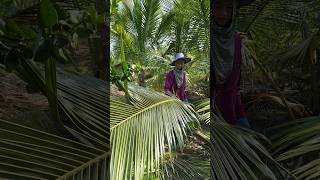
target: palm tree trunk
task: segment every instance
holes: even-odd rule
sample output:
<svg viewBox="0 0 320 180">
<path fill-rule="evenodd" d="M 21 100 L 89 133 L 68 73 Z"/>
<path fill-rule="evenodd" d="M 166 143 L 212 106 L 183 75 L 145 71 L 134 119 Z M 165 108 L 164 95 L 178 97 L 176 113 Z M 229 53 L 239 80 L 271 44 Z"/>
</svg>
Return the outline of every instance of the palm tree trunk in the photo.
<svg viewBox="0 0 320 180">
<path fill-rule="evenodd" d="M 108 55 L 110 50 L 109 45 L 109 31 L 110 33 L 109 24 L 109 11 L 106 10 L 109 9 L 109 1 L 103 0 L 96 0 L 96 8 L 98 15 L 106 13 L 104 23 L 100 24 L 98 24 L 98 31 L 100 32 L 101 36 L 101 43 L 102 57 L 103 58 L 98 61 L 98 76 L 100 77 L 98 78 L 110 80 L 107 78 L 109 78 L 108 71 L 109 73 L 108 62 L 109 57 Z"/>
</svg>

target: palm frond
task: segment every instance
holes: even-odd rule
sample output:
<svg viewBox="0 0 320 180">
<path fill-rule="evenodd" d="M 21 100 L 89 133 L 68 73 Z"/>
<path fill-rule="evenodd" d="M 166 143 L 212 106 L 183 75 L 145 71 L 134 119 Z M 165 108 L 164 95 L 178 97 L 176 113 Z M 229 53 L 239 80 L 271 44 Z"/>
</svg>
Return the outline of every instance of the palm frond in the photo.
<svg viewBox="0 0 320 180">
<path fill-rule="evenodd" d="M 204 180 L 204 173 L 199 167 L 195 167 L 195 165 L 191 162 L 180 157 L 177 157 L 172 160 L 164 165 L 163 166 L 165 167 L 162 167 L 162 174 L 161 179 L 166 180 L 170 179 L 189 180 L 196 180 L 194 179 L 200 180 Z"/>
<path fill-rule="evenodd" d="M 17 21 L 23 22 L 31 24 L 37 22 L 37 16 L 39 8 L 40 0 L 27 0 L 29 1 L 23 0 L 14 0 L 15 7 L 15 11 L 9 13 L 6 17 L 7 18 L 14 19 Z M 55 3 L 63 9 L 66 10 L 78 10 L 85 7 L 86 6 L 90 5 L 94 5 L 95 1 L 93 0 L 85 0 L 81 1 L 77 0 L 56 0 Z"/>
<path fill-rule="evenodd" d="M 100 178 L 104 179 L 109 177 L 109 168 L 110 156 L 108 153 L 109 149 L 108 114 L 108 90 L 105 85 L 105 82 L 94 78 L 84 77 L 59 72 L 57 75 L 58 99 L 60 112 L 64 112 L 67 118 L 64 119 L 63 124 L 56 123 L 61 127 L 65 127 L 66 131 L 73 135 L 74 139 L 72 140 L 44 132 L 28 127 L 4 121 L 1 121 L 1 127 L 2 149 L 1 156 L 5 163 L 0 164 L 1 173 L 6 177 L 12 178 L 57 179 L 69 179 L 80 178 L 89 179 Z M 19 74 L 23 79 L 41 89 L 45 92 L 45 86 L 43 73 L 32 60 L 21 59 L 18 69 Z"/>
<path fill-rule="evenodd" d="M 0 160 L 0 171 L 1 177 L 5 177 L 13 179 L 75 179 L 73 178 L 93 179 L 97 178 L 102 179 L 108 178 L 109 170 L 108 164 L 110 156 L 106 151 L 99 149 L 71 140 L 50 134 L 28 127 L 2 120 L 0 120 L 0 132 L 1 136 L 0 140 L 1 144 L 0 149 Z"/>
<path fill-rule="evenodd" d="M 246 179 L 249 177 L 253 179 L 277 179 L 281 177 L 280 172 L 282 170 L 286 171 L 276 162 L 265 148 L 260 142 L 261 139 L 265 142 L 268 142 L 265 137 L 253 131 L 249 130 L 235 128 L 225 123 L 217 121 L 212 123 L 211 128 L 211 136 L 210 149 L 212 169 L 212 179 Z"/>
<path fill-rule="evenodd" d="M 107 151 L 109 142 L 109 131 L 107 131 L 109 126 L 108 117 L 109 111 L 108 107 L 109 103 L 108 99 L 108 94 L 109 90 L 106 86 L 107 82 L 86 76 L 74 75 L 60 71 L 57 74 L 57 82 L 58 102 L 59 110 L 68 117 L 63 123 L 65 126 L 86 138 L 90 142 L 97 147 Z M 32 84 L 45 92 L 44 73 L 37 66 L 34 61 L 30 60 L 21 59 L 21 67 L 18 68 L 19 76 L 27 82 Z"/>
<path fill-rule="evenodd" d="M 154 173 L 160 166 L 161 160 L 166 150 L 171 151 L 175 148 L 183 146 L 186 133 L 186 129 L 188 129 L 188 123 L 196 121 L 197 117 L 191 108 L 183 104 L 180 100 L 163 95 L 163 94 L 132 85 L 129 89 L 132 98 L 131 103 L 118 101 L 111 99 L 111 146 L 112 150 L 111 161 L 111 177 L 114 179 L 140 179 L 146 174 Z"/>
<path fill-rule="evenodd" d="M 200 114 L 204 112 L 208 115 L 203 118 L 205 119 L 209 117 L 206 121 L 210 123 L 210 137 L 204 139 L 210 139 L 209 144 L 209 151 L 211 158 L 211 169 L 212 179 L 248 179 L 248 177 L 255 179 L 263 178 L 268 179 L 277 179 L 281 177 L 281 172 L 285 172 L 285 174 L 289 174 L 287 170 L 280 165 L 269 153 L 263 144 L 270 144 L 269 140 L 264 136 L 251 130 L 233 127 L 223 121 L 213 113 L 211 113 L 215 117 L 211 117 L 215 121 L 210 121 L 210 103 L 209 99 L 201 100 L 195 104 L 195 107 Z"/>
<path fill-rule="evenodd" d="M 108 115 L 110 112 L 108 107 L 110 102 L 108 96 L 109 89 L 105 86 L 108 84 L 104 81 L 94 78 L 86 76 L 82 76 L 67 74 L 61 72 L 57 74 L 58 79 L 57 85 L 59 97 L 59 105 L 62 110 L 67 116 L 69 120 L 66 124 L 67 126 L 88 139 L 90 142 L 99 148 L 108 151 L 110 139 L 109 138 L 110 133 L 108 130 L 109 128 Z"/>
<path fill-rule="evenodd" d="M 204 121 L 208 124 L 210 124 L 210 99 L 208 98 L 194 102 L 195 109 L 202 117 Z"/>
<path fill-rule="evenodd" d="M 320 157 L 318 152 L 320 151 L 320 138 L 319 134 L 320 126 L 320 119 L 319 115 L 314 117 L 310 117 L 299 119 L 295 121 L 289 123 L 283 124 L 276 128 L 286 128 L 287 130 L 276 134 L 271 138 L 275 141 L 271 149 L 274 154 L 277 154 L 277 160 L 283 162 L 289 162 L 291 161 L 296 162 L 300 162 L 299 166 L 294 168 L 292 172 L 296 175 L 297 179 L 316 179 L 320 177 L 319 171 L 320 165 Z M 300 159 L 299 161 L 296 159 Z"/>
<path fill-rule="evenodd" d="M 289 63 L 292 64 L 292 63 L 299 66 L 304 63 L 305 63 L 305 57 L 307 56 L 308 50 L 312 42 L 314 37 L 312 35 L 311 37 L 290 48 L 278 53 L 277 53 L 270 57 L 269 61 L 276 62 L 277 66 L 280 67 L 284 67 L 289 65 Z"/>
<path fill-rule="evenodd" d="M 304 4 L 298 1 L 283 1 L 261 0 L 257 0 L 252 4 L 240 9 L 239 18 L 239 23 L 242 27 L 239 28 L 246 32 L 254 30 L 264 31 L 268 30 L 276 25 L 278 29 L 279 27 L 284 28 L 285 26 L 290 27 L 296 27 L 293 29 L 297 29 L 303 18 L 301 11 L 303 10 Z M 251 18 L 244 18 L 249 17 Z"/>
</svg>

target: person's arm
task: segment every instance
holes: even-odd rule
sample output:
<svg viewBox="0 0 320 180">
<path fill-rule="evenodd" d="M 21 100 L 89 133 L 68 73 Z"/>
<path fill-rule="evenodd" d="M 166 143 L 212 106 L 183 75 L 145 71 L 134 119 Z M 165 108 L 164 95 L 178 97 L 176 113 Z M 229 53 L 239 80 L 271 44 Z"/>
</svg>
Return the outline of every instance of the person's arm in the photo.
<svg viewBox="0 0 320 180">
<path fill-rule="evenodd" d="M 170 76 L 170 71 L 168 74 L 167 72 L 164 88 L 165 94 L 169 96 L 172 96 L 173 92 L 172 93 L 173 84 L 173 80 L 171 74 Z"/>
</svg>

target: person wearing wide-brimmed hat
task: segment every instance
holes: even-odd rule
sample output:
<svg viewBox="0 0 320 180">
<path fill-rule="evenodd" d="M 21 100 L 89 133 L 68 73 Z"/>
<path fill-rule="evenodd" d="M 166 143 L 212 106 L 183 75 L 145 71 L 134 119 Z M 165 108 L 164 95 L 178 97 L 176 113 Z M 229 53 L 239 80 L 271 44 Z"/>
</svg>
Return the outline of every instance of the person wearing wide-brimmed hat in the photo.
<svg viewBox="0 0 320 180">
<path fill-rule="evenodd" d="M 210 107 L 216 107 L 226 121 L 230 124 L 249 128 L 250 126 L 241 102 L 240 91 L 240 67 L 242 58 L 241 51 L 241 38 L 239 33 L 235 31 L 235 21 L 237 8 L 247 5 L 255 0 L 214 0 L 213 5 L 213 24 L 211 54 L 212 55 L 210 69 L 212 75 L 210 81 L 212 102 L 215 104 Z"/>
<path fill-rule="evenodd" d="M 183 53 L 177 53 L 174 60 L 169 64 L 174 67 L 174 69 L 167 73 L 164 88 L 165 94 L 170 96 L 174 96 L 174 95 L 183 101 L 187 101 L 186 92 L 186 73 L 184 70 L 184 65 L 189 62 L 191 61 L 191 59 L 187 57 L 184 56 Z"/>
</svg>

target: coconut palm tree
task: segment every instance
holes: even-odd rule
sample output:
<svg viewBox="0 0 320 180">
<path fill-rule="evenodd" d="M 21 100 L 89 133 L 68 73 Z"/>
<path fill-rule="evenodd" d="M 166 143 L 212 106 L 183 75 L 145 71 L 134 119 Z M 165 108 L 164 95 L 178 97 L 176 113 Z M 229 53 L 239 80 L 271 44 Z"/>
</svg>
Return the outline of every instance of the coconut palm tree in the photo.
<svg viewBox="0 0 320 180">
<path fill-rule="evenodd" d="M 154 65 L 160 59 L 166 59 L 167 56 L 181 51 L 187 54 L 191 54 L 198 55 L 193 58 L 198 58 L 202 61 L 208 61 L 209 33 L 209 1 L 188 1 L 189 6 L 184 6 L 185 1 L 171 1 L 166 1 L 134 1 L 124 1 L 114 4 L 111 41 L 113 45 L 113 49 L 112 60 L 115 64 L 119 63 L 121 51 L 121 40 L 122 38 L 126 47 L 125 53 L 126 61 L 132 64 L 142 67 L 141 72 L 140 86 L 146 81 L 147 75 L 150 71 L 153 77 L 159 75 L 149 70 L 159 69 L 158 72 L 163 72 L 164 67 L 160 68 Z M 162 60 L 162 63 L 167 62 Z"/>
</svg>

